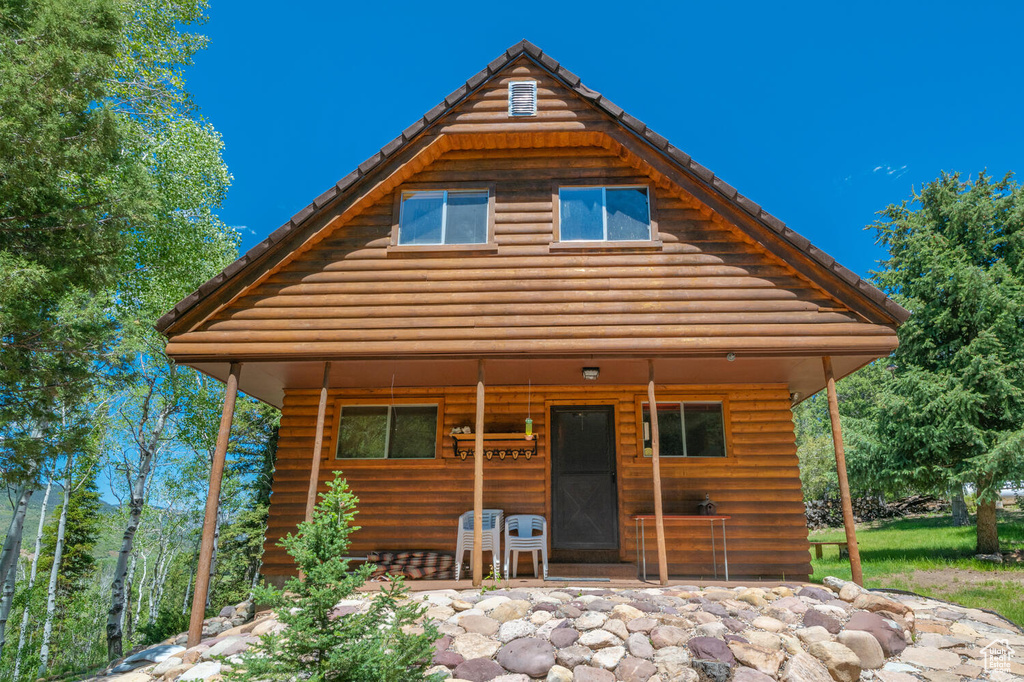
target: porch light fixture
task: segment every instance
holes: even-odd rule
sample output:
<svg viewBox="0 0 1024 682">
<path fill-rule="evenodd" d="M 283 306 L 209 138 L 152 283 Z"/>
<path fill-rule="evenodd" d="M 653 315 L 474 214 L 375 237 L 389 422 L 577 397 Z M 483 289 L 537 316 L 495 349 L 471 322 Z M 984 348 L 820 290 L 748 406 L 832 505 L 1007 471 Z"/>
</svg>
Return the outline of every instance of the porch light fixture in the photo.
<svg viewBox="0 0 1024 682">
<path fill-rule="evenodd" d="M 585 380 L 593 381 L 598 379 L 600 371 L 599 367 L 583 367 L 582 370 L 582 375 Z"/>
</svg>

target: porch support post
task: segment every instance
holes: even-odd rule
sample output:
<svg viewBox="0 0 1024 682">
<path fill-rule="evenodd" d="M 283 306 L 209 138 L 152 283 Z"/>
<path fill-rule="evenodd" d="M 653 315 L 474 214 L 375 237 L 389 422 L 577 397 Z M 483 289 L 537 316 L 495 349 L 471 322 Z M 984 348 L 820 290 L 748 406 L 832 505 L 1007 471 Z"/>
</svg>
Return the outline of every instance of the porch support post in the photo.
<svg viewBox="0 0 1024 682">
<path fill-rule="evenodd" d="M 331 362 L 325 362 L 321 389 L 319 399 L 318 410 L 310 476 L 305 511 L 305 521 L 310 522 L 316 502 L 319 477 L 326 412 Z"/>
<path fill-rule="evenodd" d="M 474 456 L 474 493 L 473 497 L 474 509 L 474 541 L 472 555 L 472 583 L 474 587 L 482 586 L 482 532 L 483 492 L 483 447 L 485 392 L 484 373 L 484 366 L 482 358 L 478 363 L 478 379 L 476 393 L 475 435 Z"/>
<path fill-rule="evenodd" d="M 648 388 L 648 401 L 650 408 L 651 429 L 653 494 L 654 498 L 655 521 L 660 583 L 665 586 L 668 581 L 667 550 L 664 529 L 660 461 L 660 446 L 653 360 L 648 360 L 649 377 Z"/>
<path fill-rule="evenodd" d="M 859 585 L 863 585 L 863 579 L 852 508 L 852 503 L 845 461 L 845 456 L 835 380 L 830 356 L 823 356 L 822 360 L 826 383 L 828 405 L 840 491 L 843 519 L 851 567 L 853 582 Z"/>
<path fill-rule="evenodd" d="M 187 641 L 187 646 L 191 648 L 200 642 L 210 578 L 210 569 L 214 547 L 216 523 L 218 512 L 218 505 L 225 461 L 237 394 L 241 363 L 233 362 L 230 367 L 226 388 L 221 420 L 212 462 L 199 555 Z"/>
</svg>

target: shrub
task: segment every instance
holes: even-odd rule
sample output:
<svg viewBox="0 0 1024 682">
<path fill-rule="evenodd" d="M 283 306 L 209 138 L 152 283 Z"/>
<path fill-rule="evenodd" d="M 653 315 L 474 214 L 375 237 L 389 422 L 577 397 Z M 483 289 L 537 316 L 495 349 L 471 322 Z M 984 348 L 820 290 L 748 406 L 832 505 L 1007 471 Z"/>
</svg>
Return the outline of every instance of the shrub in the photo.
<svg viewBox="0 0 1024 682">
<path fill-rule="evenodd" d="M 283 591 L 268 587 L 257 590 L 256 601 L 276 607 L 279 620 L 289 627 L 280 635 L 266 635 L 244 655 L 242 664 L 229 674 L 229 679 L 270 681 L 303 679 L 313 682 L 409 682 L 425 679 L 425 670 L 432 660 L 433 643 L 440 634 L 432 624 L 424 625 L 422 634 L 412 627 L 425 611 L 425 606 L 405 599 L 408 591 L 400 579 L 374 596 L 367 609 L 357 613 L 335 614 L 335 605 L 352 595 L 365 582 L 374 566 L 368 564 L 351 571 L 345 559 L 350 544 L 349 535 L 359 528 L 353 525 L 358 501 L 338 472 L 315 508 L 312 519 L 299 525 L 297 534 L 286 536 L 280 543 L 294 559 L 301 573 L 287 582 Z"/>
</svg>

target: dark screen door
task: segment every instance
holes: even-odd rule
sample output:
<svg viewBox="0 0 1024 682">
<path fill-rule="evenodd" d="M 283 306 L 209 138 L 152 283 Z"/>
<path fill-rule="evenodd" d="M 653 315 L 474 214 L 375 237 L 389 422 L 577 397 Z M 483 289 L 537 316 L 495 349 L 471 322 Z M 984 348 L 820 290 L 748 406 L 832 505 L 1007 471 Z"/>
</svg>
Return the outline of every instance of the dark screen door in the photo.
<svg viewBox="0 0 1024 682">
<path fill-rule="evenodd" d="M 616 463 L 614 421 L 614 408 L 610 406 L 581 406 L 577 407 L 553 407 L 551 415 L 552 525 L 552 549 L 618 549 L 618 520 L 616 486 Z"/>
</svg>

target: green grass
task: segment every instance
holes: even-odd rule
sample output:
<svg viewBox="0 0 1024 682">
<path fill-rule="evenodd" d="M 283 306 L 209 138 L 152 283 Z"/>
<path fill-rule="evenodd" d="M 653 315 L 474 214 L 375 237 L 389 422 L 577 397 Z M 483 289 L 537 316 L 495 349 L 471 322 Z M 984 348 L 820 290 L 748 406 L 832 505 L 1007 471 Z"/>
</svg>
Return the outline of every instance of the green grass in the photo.
<svg viewBox="0 0 1024 682">
<path fill-rule="evenodd" d="M 1021 599 L 1021 583 L 1024 579 L 1024 564 L 999 565 L 973 559 L 976 539 L 974 526 L 952 528 L 949 514 L 879 522 L 858 526 L 857 533 L 865 585 L 906 590 L 968 606 L 994 610 L 1018 624 L 1024 625 L 1024 604 Z M 999 517 L 999 536 L 1003 551 L 1024 550 L 1024 511 L 1003 511 Z M 826 548 L 823 559 L 812 559 L 812 580 L 819 582 L 828 574 L 847 579 L 851 577 L 849 561 L 839 558 L 837 548 Z M 811 532 L 811 541 L 841 541 L 846 538 L 841 528 Z"/>
</svg>

